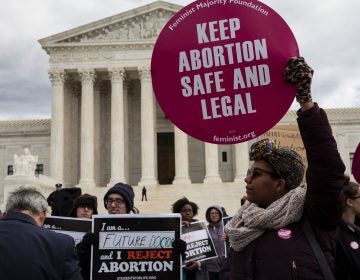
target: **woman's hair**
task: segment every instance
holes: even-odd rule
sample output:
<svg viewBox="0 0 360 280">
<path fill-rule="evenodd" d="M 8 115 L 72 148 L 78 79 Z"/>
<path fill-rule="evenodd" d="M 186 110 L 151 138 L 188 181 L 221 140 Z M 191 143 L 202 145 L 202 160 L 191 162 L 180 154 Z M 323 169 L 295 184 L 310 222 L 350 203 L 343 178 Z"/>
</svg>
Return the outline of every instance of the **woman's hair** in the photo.
<svg viewBox="0 0 360 280">
<path fill-rule="evenodd" d="M 45 198 L 36 188 L 28 187 L 20 187 L 9 194 L 6 205 L 6 212 L 15 211 L 19 212 L 25 210 L 29 210 L 32 214 L 37 215 L 43 212 L 48 210 L 48 204 Z"/>
<path fill-rule="evenodd" d="M 359 184 L 358 184 L 354 182 L 350 181 L 350 177 L 346 175 L 344 175 L 344 187 L 343 191 L 345 196 L 345 199 L 350 199 L 354 198 L 357 194 L 359 188 Z"/>
<path fill-rule="evenodd" d="M 181 213 L 181 209 L 182 209 L 184 205 L 189 204 L 192 208 L 193 212 L 193 216 L 196 216 L 199 208 L 197 204 L 191 201 L 190 201 L 185 197 L 183 197 L 175 202 L 172 206 L 172 212 L 175 213 Z"/>
</svg>

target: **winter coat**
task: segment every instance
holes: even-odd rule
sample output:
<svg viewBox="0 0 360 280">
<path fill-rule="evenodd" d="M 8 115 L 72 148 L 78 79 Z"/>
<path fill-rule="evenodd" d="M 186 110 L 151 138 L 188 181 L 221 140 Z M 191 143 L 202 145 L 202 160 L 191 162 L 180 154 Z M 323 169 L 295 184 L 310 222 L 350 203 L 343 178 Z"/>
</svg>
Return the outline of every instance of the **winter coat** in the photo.
<svg viewBox="0 0 360 280">
<path fill-rule="evenodd" d="M 337 146 L 328 121 L 326 113 L 316 105 L 312 109 L 303 112 L 298 111 L 298 124 L 307 153 L 308 167 L 306 175 L 307 190 L 303 215 L 307 217 L 313 229 L 330 267 L 333 272 L 338 227 L 341 222 L 343 195 L 342 194 L 345 167 L 337 150 Z M 323 279 L 317 260 L 301 227 L 302 219 L 279 230 L 269 230 L 252 242 L 243 250 L 239 252 L 232 251 L 230 280 L 246 280 L 255 279 L 260 280 Z"/>
<path fill-rule="evenodd" d="M 226 252 L 224 240 L 221 239 L 224 233 L 224 229 L 222 221 L 223 214 L 220 206 L 216 205 L 211 205 L 206 211 L 206 219 L 209 224 L 207 226 L 215 248 L 218 256 L 219 257 L 215 258 L 209 259 L 205 261 L 206 267 L 209 272 L 219 272 L 225 269 L 226 258 L 225 257 Z M 220 220 L 217 224 L 213 224 L 210 219 L 210 209 L 216 209 L 220 214 Z"/>
<path fill-rule="evenodd" d="M 337 245 L 336 264 L 336 270 L 335 275 L 337 280 L 355 280 L 360 278 L 360 228 L 355 225 L 352 225 L 353 230 L 351 230 L 345 221 L 342 221 L 339 230 L 339 237 Z"/>
<path fill-rule="evenodd" d="M 74 251 L 74 239 L 67 235 L 55 232 L 51 230 L 40 227 L 31 216 L 20 212 L 14 212 L 10 211 L 6 215 L 0 222 L 0 280 L 22 280 L 26 279 L 47 280 L 82 280 L 77 258 Z"/>
</svg>

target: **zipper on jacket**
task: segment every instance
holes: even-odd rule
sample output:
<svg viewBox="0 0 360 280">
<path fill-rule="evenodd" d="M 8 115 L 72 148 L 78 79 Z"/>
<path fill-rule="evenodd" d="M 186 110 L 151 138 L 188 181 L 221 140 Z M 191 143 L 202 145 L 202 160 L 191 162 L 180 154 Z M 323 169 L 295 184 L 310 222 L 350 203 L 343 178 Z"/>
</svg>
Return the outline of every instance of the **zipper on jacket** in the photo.
<svg viewBox="0 0 360 280">
<path fill-rule="evenodd" d="M 293 260 L 291 264 L 291 276 L 292 280 L 297 280 L 297 268 L 295 260 Z"/>
</svg>

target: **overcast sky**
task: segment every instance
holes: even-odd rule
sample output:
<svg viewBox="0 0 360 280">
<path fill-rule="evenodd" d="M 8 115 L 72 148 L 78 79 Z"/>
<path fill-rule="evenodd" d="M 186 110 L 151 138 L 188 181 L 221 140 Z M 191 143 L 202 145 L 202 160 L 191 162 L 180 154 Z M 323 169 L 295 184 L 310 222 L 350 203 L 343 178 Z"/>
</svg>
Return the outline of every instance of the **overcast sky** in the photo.
<svg viewBox="0 0 360 280">
<path fill-rule="evenodd" d="M 41 48 L 38 40 L 67 30 L 153 2 L 149 0 L 13 0 L 9 1 L 1 1 L 0 20 L 0 120 L 9 119 L 24 119 L 51 118 L 51 88 L 47 73 L 48 65 L 48 56 Z M 322 107 L 329 108 L 352 107 L 360 107 L 360 21 L 358 17 L 360 6 L 360 0 L 349 0 L 345 1 L 327 0 L 318 1 L 310 0 L 264 0 L 263 2 L 280 14 L 289 25 L 296 37 L 301 53 L 315 70 L 315 74 L 313 82 L 313 95 L 315 100 L 319 102 Z M 185 6 L 193 1 L 187 0 L 169 0 L 169 2 Z"/>
</svg>

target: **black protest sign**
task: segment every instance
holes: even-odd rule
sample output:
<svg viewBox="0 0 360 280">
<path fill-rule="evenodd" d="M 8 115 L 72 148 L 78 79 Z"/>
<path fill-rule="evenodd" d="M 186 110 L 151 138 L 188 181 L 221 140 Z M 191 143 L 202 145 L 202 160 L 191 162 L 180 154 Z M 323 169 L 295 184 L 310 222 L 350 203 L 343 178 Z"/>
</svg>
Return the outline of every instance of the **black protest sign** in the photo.
<svg viewBox="0 0 360 280">
<path fill-rule="evenodd" d="M 55 216 L 48 216 L 45 220 L 43 227 L 53 230 L 57 232 L 69 235 L 74 238 L 75 244 L 78 244 L 82 239 L 85 233 L 91 231 L 92 221 L 91 219 L 86 219 L 74 218 Z"/>
<path fill-rule="evenodd" d="M 91 271 L 92 273 L 91 280 L 143 280 L 154 279 L 158 280 L 181 279 L 181 257 L 179 252 L 175 252 L 172 245 L 173 241 L 180 238 L 180 230 L 181 220 L 179 214 L 144 215 L 134 215 L 128 214 L 124 215 L 93 215 L 93 232 L 99 235 L 99 245 L 92 250 L 92 266 Z"/>
<path fill-rule="evenodd" d="M 196 222 L 191 224 L 188 226 L 182 226 L 182 233 L 181 237 L 187 244 L 187 248 L 185 254 L 185 263 L 193 261 L 199 261 L 211 258 L 217 257 L 216 250 L 214 246 L 208 230 L 204 222 Z"/>
<path fill-rule="evenodd" d="M 222 220 L 224 227 L 232 218 L 232 216 L 225 216 L 227 217 L 223 217 Z"/>
<path fill-rule="evenodd" d="M 231 216 L 227 216 L 222 218 L 223 228 L 225 228 L 225 226 L 233 217 Z M 225 256 L 226 258 L 228 253 L 227 251 L 227 247 L 228 247 L 226 243 L 227 242 L 229 241 L 224 241 L 225 251 Z"/>
</svg>

